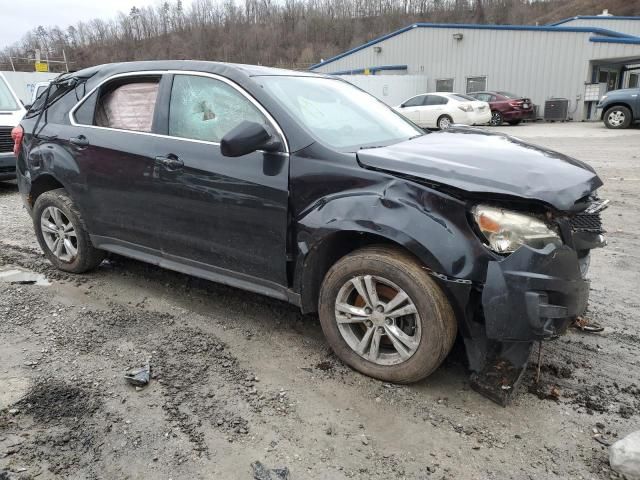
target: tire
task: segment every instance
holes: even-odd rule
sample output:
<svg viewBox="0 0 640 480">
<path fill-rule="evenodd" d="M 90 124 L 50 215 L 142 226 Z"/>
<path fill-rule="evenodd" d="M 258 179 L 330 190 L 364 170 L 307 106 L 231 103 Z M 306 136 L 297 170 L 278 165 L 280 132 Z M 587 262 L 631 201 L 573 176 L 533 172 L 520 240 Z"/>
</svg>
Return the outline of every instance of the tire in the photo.
<svg viewBox="0 0 640 480">
<path fill-rule="evenodd" d="M 95 268 L 101 263 L 105 256 L 104 252 L 93 247 L 84 222 L 78 210 L 64 189 L 56 189 L 44 193 L 38 197 L 35 203 L 32 216 L 37 239 L 48 260 L 59 270 L 72 273 L 82 273 Z M 61 242 L 59 238 L 66 239 Z"/>
<path fill-rule="evenodd" d="M 489 122 L 491 126 L 500 126 L 503 124 L 504 120 L 502 115 L 501 112 L 497 111 L 492 111 L 492 116 L 490 122 Z"/>
<path fill-rule="evenodd" d="M 448 115 L 443 115 L 437 119 L 437 127 L 441 130 L 445 130 L 449 128 L 453 123 L 453 119 Z"/>
<path fill-rule="evenodd" d="M 605 126 L 610 129 L 624 129 L 628 128 L 631 124 L 633 120 L 632 114 L 630 110 L 626 107 L 622 106 L 614 106 L 607 110 L 604 115 L 603 118 Z"/>
<path fill-rule="evenodd" d="M 520 124 L 523 121 L 519 119 L 520 120 L 513 120 L 508 122 L 508 124 L 512 126 L 516 126 Z"/>
<path fill-rule="evenodd" d="M 358 250 L 340 259 L 326 274 L 320 291 L 318 311 L 323 332 L 331 348 L 342 361 L 359 372 L 380 380 L 402 384 L 415 382 L 426 377 L 439 367 L 452 348 L 457 332 L 457 322 L 452 308 L 444 293 L 422 266 L 413 256 L 398 249 L 381 246 L 373 246 Z M 359 311 L 365 311 L 365 303 L 353 281 L 360 282 L 360 287 L 365 288 L 365 292 L 371 291 L 365 280 L 368 275 L 373 282 L 373 289 L 384 307 L 392 303 L 389 297 L 396 298 L 399 289 L 409 297 L 387 311 L 371 310 L 370 320 L 362 322 L 358 316 L 349 318 L 343 307 L 345 304 L 363 307 Z M 375 331 L 369 337 L 368 347 L 358 354 L 353 346 L 360 344 L 370 330 Z M 392 318 L 383 318 L 409 308 L 413 304 L 416 313 Z M 396 347 L 400 337 L 390 335 L 400 329 L 405 336 L 399 351 Z M 379 349 L 374 349 L 377 334 Z M 408 346 L 407 339 L 412 340 L 413 348 Z"/>
</svg>

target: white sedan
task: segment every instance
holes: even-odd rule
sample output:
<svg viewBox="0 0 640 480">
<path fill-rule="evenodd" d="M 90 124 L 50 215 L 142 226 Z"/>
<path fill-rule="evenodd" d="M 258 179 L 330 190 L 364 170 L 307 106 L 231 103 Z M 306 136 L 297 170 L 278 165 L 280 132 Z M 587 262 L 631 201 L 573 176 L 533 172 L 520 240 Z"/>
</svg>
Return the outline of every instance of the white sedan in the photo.
<svg viewBox="0 0 640 480">
<path fill-rule="evenodd" d="M 453 124 L 477 125 L 489 123 L 491 119 L 491 110 L 489 104 L 464 94 L 439 92 L 418 95 L 409 99 L 399 106 L 395 107 L 396 110 L 422 128 L 435 128 L 444 129 L 448 128 Z"/>
</svg>

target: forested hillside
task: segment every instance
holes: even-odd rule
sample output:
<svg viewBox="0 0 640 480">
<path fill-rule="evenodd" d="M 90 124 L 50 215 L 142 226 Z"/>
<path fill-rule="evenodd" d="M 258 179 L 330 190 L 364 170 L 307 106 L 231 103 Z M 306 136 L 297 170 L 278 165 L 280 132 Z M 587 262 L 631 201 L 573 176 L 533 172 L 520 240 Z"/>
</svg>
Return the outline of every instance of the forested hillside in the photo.
<svg viewBox="0 0 640 480">
<path fill-rule="evenodd" d="M 640 15 L 640 0 L 279 0 L 194 0 L 188 4 L 178 0 L 171 0 L 154 7 L 132 8 L 130 12 L 122 12 L 111 18 L 102 18 L 73 25 L 55 26 L 39 26 L 0 54 L 0 70 L 9 68 L 8 57 L 30 57 L 37 48 L 51 57 L 61 58 L 63 49 L 73 69 L 107 62 L 168 58 L 179 59 L 200 59 L 306 68 L 311 64 L 415 21 L 434 22 L 517 24 L 542 24 L 579 14 L 588 15 L 598 14 L 606 7 L 615 15 Z M 33 62 L 13 61 L 17 69 L 33 70 Z"/>
</svg>

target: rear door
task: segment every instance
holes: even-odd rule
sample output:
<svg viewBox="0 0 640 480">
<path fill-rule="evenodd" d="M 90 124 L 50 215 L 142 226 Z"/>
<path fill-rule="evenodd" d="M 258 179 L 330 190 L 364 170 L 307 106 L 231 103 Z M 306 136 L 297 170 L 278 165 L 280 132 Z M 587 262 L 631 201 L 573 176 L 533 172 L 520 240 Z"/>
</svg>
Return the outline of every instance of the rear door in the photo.
<svg viewBox="0 0 640 480">
<path fill-rule="evenodd" d="M 289 157 L 285 151 L 277 153 L 254 152 L 237 158 L 224 157 L 220 150 L 220 141 L 226 133 L 245 120 L 264 124 L 277 135 L 278 128 L 265 110 L 246 92 L 225 78 L 215 75 L 186 73 L 173 76 L 170 95 L 165 98 L 166 123 L 161 127 L 164 135 L 154 140 L 154 153 L 159 156 L 156 166 L 155 187 L 158 191 L 156 207 L 161 214 L 159 238 L 165 255 L 168 259 L 191 262 L 194 266 L 241 278 L 246 276 L 286 285 L 286 249 L 287 245 Z"/>
<path fill-rule="evenodd" d="M 160 97 L 162 74 L 143 73 L 139 74 L 117 76 L 104 83 L 87 97 L 85 101 L 72 111 L 73 126 L 61 128 L 59 136 L 76 160 L 79 171 L 75 188 L 86 219 L 93 235 L 101 237 L 95 240 L 101 244 L 135 246 L 140 246 L 156 250 L 160 249 L 159 233 L 163 216 L 157 205 L 157 193 L 154 178 L 156 163 L 155 157 L 164 152 L 155 141 L 157 104 Z"/>
</svg>

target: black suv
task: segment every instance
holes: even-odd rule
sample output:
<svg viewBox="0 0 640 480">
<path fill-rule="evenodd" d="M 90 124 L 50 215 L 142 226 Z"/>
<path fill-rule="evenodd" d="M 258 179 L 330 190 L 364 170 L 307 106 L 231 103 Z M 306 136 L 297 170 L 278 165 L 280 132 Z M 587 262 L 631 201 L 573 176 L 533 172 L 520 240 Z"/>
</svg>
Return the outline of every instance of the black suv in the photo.
<svg viewBox="0 0 640 480">
<path fill-rule="evenodd" d="M 111 252 L 293 303 L 304 312 L 318 312 L 328 343 L 344 362 L 363 373 L 387 381 L 405 383 L 425 378 L 442 363 L 460 332 L 477 388 L 502 402 L 526 364 L 533 341 L 555 336 L 586 309 L 589 287 L 585 277 L 590 249 L 604 245 L 599 212 L 606 204 L 595 193 L 602 183 L 589 165 L 504 135 L 463 127 L 428 134 L 358 88 L 333 77 L 261 67 L 192 61 L 161 61 L 103 65 L 59 77 L 31 108 L 15 135 L 19 186 L 43 251 L 57 268 L 77 274 L 96 267 Z"/>
</svg>

